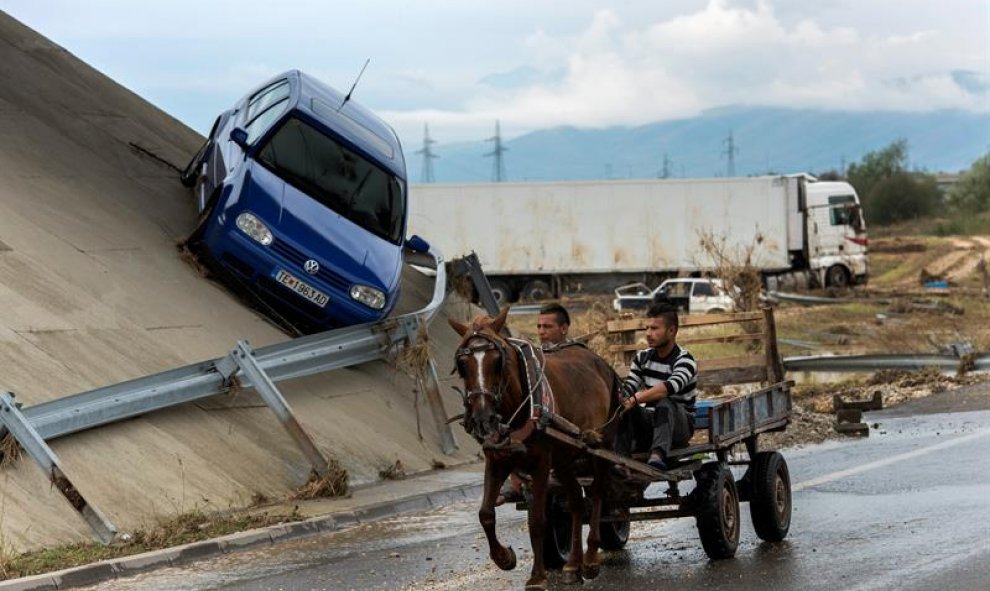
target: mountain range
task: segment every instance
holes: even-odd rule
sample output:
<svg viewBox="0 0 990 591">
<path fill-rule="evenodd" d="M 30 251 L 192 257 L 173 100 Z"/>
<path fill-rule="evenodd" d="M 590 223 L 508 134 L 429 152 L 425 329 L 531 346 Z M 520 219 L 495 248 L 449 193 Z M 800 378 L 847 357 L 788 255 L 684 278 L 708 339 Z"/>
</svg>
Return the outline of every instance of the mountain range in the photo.
<svg viewBox="0 0 990 591">
<path fill-rule="evenodd" d="M 511 139 L 502 139 L 504 180 L 525 181 L 583 180 L 633 178 L 741 176 L 770 173 L 817 172 L 839 170 L 902 137 L 909 143 L 909 168 L 934 172 L 955 172 L 966 169 L 990 147 L 990 115 L 957 110 L 918 112 L 867 111 L 859 112 L 738 106 L 711 109 L 695 117 L 636 126 L 599 129 L 560 127 L 539 130 Z M 493 141 L 482 141 L 445 144 L 437 137 L 432 164 L 434 182 L 484 182 L 494 180 L 494 168 Z M 410 180 L 417 183 L 426 180 L 423 157 L 416 146 L 406 146 Z"/>
</svg>

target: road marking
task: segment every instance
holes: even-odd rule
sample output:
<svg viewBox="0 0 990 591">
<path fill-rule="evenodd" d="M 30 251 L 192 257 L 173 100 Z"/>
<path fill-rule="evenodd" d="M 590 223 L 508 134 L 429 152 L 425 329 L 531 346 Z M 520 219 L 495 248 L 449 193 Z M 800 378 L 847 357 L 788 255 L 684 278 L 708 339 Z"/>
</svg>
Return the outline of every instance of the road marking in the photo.
<svg viewBox="0 0 990 591">
<path fill-rule="evenodd" d="M 990 430 L 982 430 L 974 433 L 894 456 L 852 468 L 831 473 L 796 484 L 792 487 L 792 491 L 798 491 L 843 478 L 880 467 L 910 459 L 922 455 L 961 444 L 990 435 Z"/>
</svg>

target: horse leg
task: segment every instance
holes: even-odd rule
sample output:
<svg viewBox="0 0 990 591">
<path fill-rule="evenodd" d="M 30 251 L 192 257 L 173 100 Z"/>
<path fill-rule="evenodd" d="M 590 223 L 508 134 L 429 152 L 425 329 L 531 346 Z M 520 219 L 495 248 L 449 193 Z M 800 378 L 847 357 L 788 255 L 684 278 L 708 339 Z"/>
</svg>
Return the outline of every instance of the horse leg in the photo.
<svg viewBox="0 0 990 591">
<path fill-rule="evenodd" d="M 601 564 L 601 558 L 599 553 L 600 543 L 600 525 L 602 502 L 605 490 L 609 466 L 604 462 L 595 460 L 593 464 L 594 479 L 591 488 L 591 514 L 589 520 L 589 533 L 587 541 L 588 548 L 585 554 L 582 569 L 583 576 L 588 579 L 593 579 L 599 575 Z"/>
<path fill-rule="evenodd" d="M 565 491 L 571 511 L 571 517 L 572 521 L 570 553 L 567 562 L 563 568 L 561 580 L 564 584 L 575 584 L 581 582 L 581 568 L 583 560 L 583 552 L 581 535 L 583 524 L 583 497 L 581 487 L 568 463 L 563 463 L 555 472 Z"/>
<path fill-rule="evenodd" d="M 501 487 L 510 471 L 507 467 L 487 457 L 485 467 L 484 490 L 481 507 L 479 511 L 479 519 L 488 541 L 491 560 L 502 570 L 513 570 L 516 565 L 516 556 L 511 546 L 502 546 L 496 536 L 496 518 L 495 503 Z"/>
<path fill-rule="evenodd" d="M 531 492 L 532 497 L 528 514 L 528 526 L 533 554 L 533 563 L 531 575 L 525 586 L 526 591 L 546 591 L 548 587 L 544 559 L 544 541 L 547 525 L 547 501 L 549 482 L 550 462 L 548 453 L 542 453 L 532 471 Z"/>
</svg>

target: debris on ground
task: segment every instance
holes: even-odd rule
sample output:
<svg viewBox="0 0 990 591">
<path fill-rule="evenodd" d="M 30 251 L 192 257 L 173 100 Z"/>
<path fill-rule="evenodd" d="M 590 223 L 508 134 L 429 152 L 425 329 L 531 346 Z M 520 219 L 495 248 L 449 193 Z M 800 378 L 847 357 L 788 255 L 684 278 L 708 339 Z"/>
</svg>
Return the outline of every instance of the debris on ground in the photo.
<svg viewBox="0 0 990 591">
<path fill-rule="evenodd" d="M 880 370 L 863 379 L 824 384 L 797 385 L 793 390 L 794 404 L 791 423 L 784 433 L 769 433 L 768 442 L 773 447 L 816 444 L 836 436 L 835 398 L 845 401 L 870 401 L 879 396 L 885 408 L 962 386 L 987 381 L 990 377 L 982 375 L 953 376 L 944 374 L 932 367 L 917 371 L 895 370 Z"/>
<path fill-rule="evenodd" d="M 306 484 L 295 491 L 291 498 L 298 499 L 309 499 L 329 497 L 339 497 L 346 496 L 349 491 L 349 475 L 346 469 L 334 458 L 329 458 L 326 475 L 321 477 L 314 472 Z"/>
<path fill-rule="evenodd" d="M 390 465 L 379 471 L 379 477 L 384 480 L 401 480 L 406 478 L 407 474 L 404 466 L 400 460 L 396 460 L 394 464 Z"/>
</svg>

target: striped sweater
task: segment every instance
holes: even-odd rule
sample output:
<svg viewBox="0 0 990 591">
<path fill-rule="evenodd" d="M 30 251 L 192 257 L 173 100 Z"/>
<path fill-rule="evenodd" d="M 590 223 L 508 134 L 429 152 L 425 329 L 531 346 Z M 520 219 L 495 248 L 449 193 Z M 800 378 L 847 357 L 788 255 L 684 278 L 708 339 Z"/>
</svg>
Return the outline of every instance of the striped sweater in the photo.
<svg viewBox="0 0 990 591">
<path fill-rule="evenodd" d="M 630 396 L 639 391 L 650 388 L 660 383 L 665 383 L 668 395 L 671 399 L 686 406 L 688 412 L 693 412 L 696 397 L 697 375 L 697 364 L 691 353 L 675 344 L 670 354 L 664 358 L 659 358 L 656 350 L 652 348 L 640 350 L 631 363 L 629 373 L 624 382 L 623 386 L 626 396 Z M 656 402 L 647 404 L 652 406 Z"/>
</svg>

